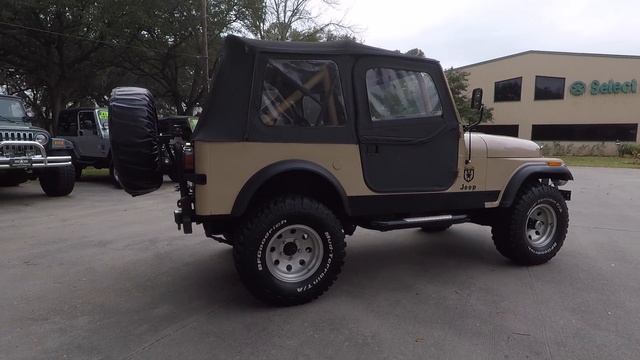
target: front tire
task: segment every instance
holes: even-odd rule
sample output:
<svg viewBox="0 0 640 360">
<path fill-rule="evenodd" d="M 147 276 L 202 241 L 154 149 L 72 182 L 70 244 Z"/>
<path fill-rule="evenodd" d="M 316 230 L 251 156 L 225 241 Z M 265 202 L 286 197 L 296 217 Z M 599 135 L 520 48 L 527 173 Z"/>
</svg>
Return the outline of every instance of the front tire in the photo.
<svg viewBox="0 0 640 360">
<path fill-rule="evenodd" d="M 341 223 L 325 205 L 307 197 L 290 195 L 272 200 L 248 217 L 234 235 L 234 257 L 236 268 L 244 284 L 258 299 L 274 305 L 287 306 L 306 303 L 318 297 L 333 284 L 341 270 L 345 255 L 345 243 Z"/>
<path fill-rule="evenodd" d="M 565 200 L 557 188 L 541 183 L 535 183 L 526 186 L 521 190 L 512 208 L 508 209 L 500 220 L 500 223 L 494 225 L 492 229 L 492 237 L 497 250 L 503 255 L 517 264 L 526 266 L 544 264 L 555 256 L 562 246 L 566 237 L 569 219 L 567 206 Z"/>
<path fill-rule="evenodd" d="M 75 168 L 72 166 L 66 166 L 62 167 L 58 167 L 48 169 L 38 177 L 41 187 L 47 196 L 54 197 L 66 196 L 72 192 L 75 184 Z"/>
</svg>

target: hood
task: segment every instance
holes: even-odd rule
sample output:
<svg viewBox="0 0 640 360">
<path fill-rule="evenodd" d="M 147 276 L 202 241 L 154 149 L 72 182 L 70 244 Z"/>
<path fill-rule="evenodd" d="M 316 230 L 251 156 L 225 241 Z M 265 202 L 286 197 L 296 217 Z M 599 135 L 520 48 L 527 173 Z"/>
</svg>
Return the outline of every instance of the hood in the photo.
<svg viewBox="0 0 640 360">
<path fill-rule="evenodd" d="M 490 158 L 514 158 L 541 157 L 541 149 L 539 145 L 532 141 L 506 136 L 490 135 L 481 133 L 477 135 L 483 139 L 487 146 L 487 156 Z"/>
</svg>

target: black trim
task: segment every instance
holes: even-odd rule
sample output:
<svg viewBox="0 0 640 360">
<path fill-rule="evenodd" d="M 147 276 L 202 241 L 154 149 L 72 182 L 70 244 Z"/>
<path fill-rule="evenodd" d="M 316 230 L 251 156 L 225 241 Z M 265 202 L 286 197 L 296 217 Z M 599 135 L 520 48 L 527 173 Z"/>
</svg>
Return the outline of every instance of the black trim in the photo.
<svg viewBox="0 0 640 360">
<path fill-rule="evenodd" d="M 306 171 L 320 176 L 329 182 L 333 186 L 340 197 L 343 207 L 348 214 L 349 209 L 346 194 L 339 182 L 330 172 L 321 166 L 311 162 L 302 160 L 284 160 L 270 165 L 262 169 L 252 176 L 244 185 L 236 198 L 231 214 L 235 216 L 240 216 L 245 212 L 254 195 L 263 184 L 270 179 L 279 174 L 292 171 Z"/>
<path fill-rule="evenodd" d="M 464 223 L 470 220 L 467 215 L 452 215 L 450 219 L 444 219 L 435 221 L 428 219 L 421 221 L 407 221 L 407 219 L 380 221 L 372 221 L 371 223 L 362 225 L 369 229 L 383 231 L 402 229 L 418 228 L 424 226 L 448 226 L 448 225 Z"/>
<path fill-rule="evenodd" d="M 554 167 L 538 164 L 530 164 L 522 167 L 512 176 L 504 192 L 500 205 L 502 207 L 510 207 L 515 199 L 516 196 L 522 185 L 528 178 L 533 177 L 540 179 L 544 178 L 564 180 L 574 180 L 573 176 L 566 166 Z"/>
<path fill-rule="evenodd" d="M 386 195 L 352 196 L 348 198 L 350 208 L 352 216 L 357 217 L 368 217 L 398 215 L 425 215 L 431 212 L 435 212 L 444 213 L 454 211 L 477 209 L 481 209 L 485 207 L 485 202 L 496 202 L 500 193 L 499 191 L 474 191 L 472 192 L 421 193 Z"/>
<path fill-rule="evenodd" d="M 206 174 L 195 174 L 187 173 L 183 175 L 186 181 L 192 182 L 193 183 L 197 185 L 206 185 L 207 181 Z"/>
<path fill-rule="evenodd" d="M 608 124 L 536 124 L 532 125 L 532 133 L 531 138 L 535 141 L 628 141 L 635 142 L 638 131 L 638 123 L 610 123 Z"/>
</svg>

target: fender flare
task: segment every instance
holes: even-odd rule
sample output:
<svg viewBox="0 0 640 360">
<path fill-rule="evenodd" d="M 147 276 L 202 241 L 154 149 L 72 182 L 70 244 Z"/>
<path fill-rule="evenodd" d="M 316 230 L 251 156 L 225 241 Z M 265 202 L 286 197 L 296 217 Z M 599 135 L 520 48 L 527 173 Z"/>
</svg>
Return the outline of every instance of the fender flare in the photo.
<svg viewBox="0 0 640 360">
<path fill-rule="evenodd" d="M 241 216 L 245 212 L 254 196 L 263 184 L 275 176 L 292 171 L 299 171 L 308 172 L 319 176 L 330 183 L 339 196 L 345 213 L 349 214 L 348 202 L 346 193 L 338 180 L 325 168 L 315 163 L 303 160 L 284 160 L 268 165 L 257 172 L 245 183 L 237 196 L 233 206 L 231 214 L 234 216 Z"/>
<path fill-rule="evenodd" d="M 501 198 L 500 207 L 510 207 L 513 203 L 518 192 L 523 184 L 528 178 L 533 177 L 540 179 L 544 178 L 562 180 L 574 180 L 573 176 L 566 166 L 553 167 L 545 164 L 530 164 L 519 168 L 511 178 Z"/>
</svg>

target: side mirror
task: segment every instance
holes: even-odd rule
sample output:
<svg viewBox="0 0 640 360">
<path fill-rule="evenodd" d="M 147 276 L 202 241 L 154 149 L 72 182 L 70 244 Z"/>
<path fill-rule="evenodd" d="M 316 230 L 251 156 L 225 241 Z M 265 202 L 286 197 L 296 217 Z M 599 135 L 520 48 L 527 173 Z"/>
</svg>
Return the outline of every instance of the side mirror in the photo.
<svg viewBox="0 0 640 360">
<path fill-rule="evenodd" d="M 479 110 L 482 106 L 483 90 L 480 88 L 476 88 L 472 90 L 471 103 L 471 108 L 474 109 Z"/>
</svg>

